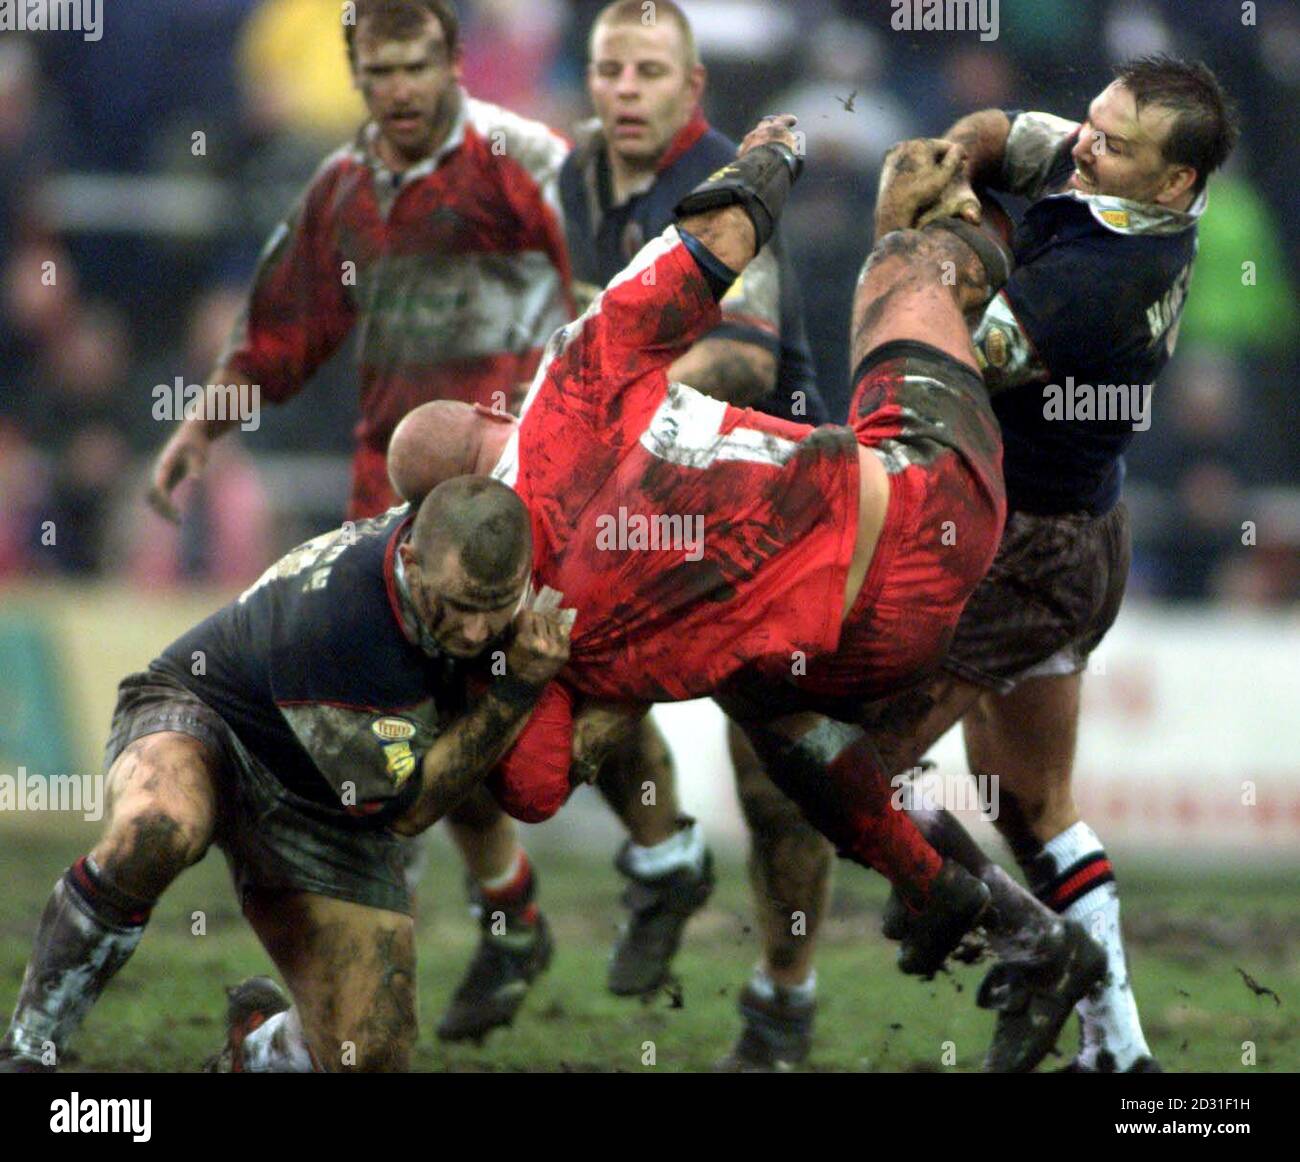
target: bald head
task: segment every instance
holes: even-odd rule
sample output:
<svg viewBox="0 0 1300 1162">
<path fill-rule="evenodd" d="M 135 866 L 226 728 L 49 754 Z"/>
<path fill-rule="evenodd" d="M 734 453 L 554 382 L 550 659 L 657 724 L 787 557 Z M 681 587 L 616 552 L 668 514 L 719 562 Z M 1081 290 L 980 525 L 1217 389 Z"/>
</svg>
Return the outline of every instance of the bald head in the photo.
<svg viewBox="0 0 1300 1162">
<path fill-rule="evenodd" d="M 471 405 L 452 401 L 434 401 L 415 408 L 400 421 L 391 438 L 387 457 L 389 477 L 395 491 L 405 500 L 417 504 L 441 482 L 473 472 L 478 449 L 480 421 Z"/>
</svg>

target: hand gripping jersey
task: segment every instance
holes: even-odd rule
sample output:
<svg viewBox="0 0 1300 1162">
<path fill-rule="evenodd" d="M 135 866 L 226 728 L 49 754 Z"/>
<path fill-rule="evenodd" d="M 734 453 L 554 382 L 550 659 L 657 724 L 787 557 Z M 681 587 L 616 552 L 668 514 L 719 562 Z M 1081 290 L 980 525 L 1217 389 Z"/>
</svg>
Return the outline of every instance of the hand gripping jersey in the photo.
<svg viewBox="0 0 1300 1162">
<path fill-rule="evenodd" d="M 225 354 L 224 364 L 245 383 L 259 385 L 264 399 L 273 403 L 292 397 L 355 329 L 362 415 L 355 431 L 359 458 L 351 515 L 372 516 L 394 503 L 382 461 L 393 427 L 411 408 L 433 399 L 503 404 L 533 375 L 546 338 L 574 314 L 569 293 L 569 270 L 555 181 L 568 145 L 545 126 L 462 95 L 459 117 L 437 155 L 399 176 L 385 169 L 373 154 L 373 125 L 352 145 L 327 158 L 290 216 L 265 246 L 242 320 Z"/>
<path fill-rule="evenodd" d="M 525 404 L 523 418 L 493 475 L 516 488 L 533 516 L 536 584 L 557 589 L 578 612 L 566 677 L 581 692 L 613 699 L 671 701 L 706 695 L 750 661 L 834 651 L 839 636 L 845 578 L 856 535 L 858 477 L 857 442 L 849 428 L 815 428 L 725 404 L 667 379 L 666 368 L 699 337 L 716 327 L 721 314 L 706 279 L 673 227 L 645 247 L 582 317 L 554 335 Z"/>
<path fill-rule="evenodd" d="M 1118 501 L 1123 478 L 1123 453 L 1136 429 L 1147 426 L 1154 382 L 1172 354 L 1196 252 L 1196 224 L 1207 203 L 1204 191 L 1186 212 L 1063 188 L 1075 166 L 1070 155 L 1081 126 L 1048 114 L 1013 112 L 1000 189 L 1033 199 L 1012 237 L 1017 266 L 1008 284 L 988 306 L 974 339 L 990 389 L 1007 388 L 992 400 L 1005 442 L 1004 468 L 1010 508 L 1036 513 L 1107 512 Z"/>
<path fill-rule="evenodd" d="M 421 641 L 418 619 L 404 594 L 396 548 L 409 530 L 409 512 L 404 506 L 376 519 L 320 536 L 288 553 L 241 596 L 174 642 L 150 667 L 174 678 L 222 716 L 244 747 L 284 785 L 338 818 L 374 816 L 377 823 L 400 813 L 418 794 L 420 761 L 449 720 L 464 712 L 467 669 Z"/>
</svg>

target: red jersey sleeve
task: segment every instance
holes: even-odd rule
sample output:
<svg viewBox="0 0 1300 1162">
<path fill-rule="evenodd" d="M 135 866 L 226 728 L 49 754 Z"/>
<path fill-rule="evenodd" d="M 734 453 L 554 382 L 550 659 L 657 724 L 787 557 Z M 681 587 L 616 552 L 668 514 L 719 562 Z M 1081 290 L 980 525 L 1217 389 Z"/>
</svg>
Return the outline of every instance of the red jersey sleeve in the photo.
<svg viewBox="0 0 1300 1162">
<path fill-rule="evenodd" d="M 245 308 L 224 353 L 222 365 L 245 381 L 258 384 L 262 394 L 269 402 L 281 402 L 295 395 L 344 340 L 354 325 L 356 309 L 348 294 L 348 272 L 339 254 L 331 212 L 342 163 L 327 162 L 287 218 L 269 238 L 259 260 Z"/>
<path fill-rule="evenodd" d="M 554 815 L 567 800 L 572 790 L 569 778 L 573 733 L 573 692 L 561 681 L 552 681 L 548 685 L 513 747 L 487 779 L 488 789 L 503 810 L 517 820 L 532 823 L 544 821 Z"/>
<path fill-rule="evenodd" d="M 530 419 L 536 426 L 544 415 L 548 428 L 556 421 L 582 424 L 589 434 L 617 448 L 638 439 L 647 419 L 666 395 L 666 369 L 685 351 L 720 322 L 721 313 L 705 277 L 672 226 L 664 234 L 648 243 L 619 275 L 615 277 L 580 318 L 552 336 L 543 364 L 524 403 L 525 434 Z"/>
</svg>

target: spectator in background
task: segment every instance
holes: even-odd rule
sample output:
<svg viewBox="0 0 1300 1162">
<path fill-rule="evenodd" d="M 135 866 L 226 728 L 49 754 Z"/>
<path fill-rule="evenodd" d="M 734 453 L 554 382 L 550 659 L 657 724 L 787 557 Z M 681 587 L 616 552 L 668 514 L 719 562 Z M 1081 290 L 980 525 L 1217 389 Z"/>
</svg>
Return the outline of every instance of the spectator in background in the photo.
<svg viewBox="0 0 1300 1162">
<path fill-rule="evenodd" d="M 570 14 L 569 6 L 560 0 L 483 0 L 465 7 L 466 24 L 463 75 L 467 89 L 487 101 L 524 112 L 528 116 L 553 125 L 567 125 L 581 115 L 581 96 L 569 88 L 557 88 L 554 80 Z"/>
<path fill-rule="evenodd" d="M 207 471 L 194 483 L 179 527 L 138 502 L 145 487 L 142 477 L 123 490 L 115 519 L 115 538 L 124 575 L 134 585 L 148 588 L 184 584 L 211 584 L 227 589 L 251 583 L 274 555 L 276 539 L 270 497 L 252 459 L 238 440 L 225 440 L 213 448 Z M 208 371 L 216 364 L 244 304 L 244 293 L 231 287 L 218 287 L 198 297 L 188 312 L 184 342 L 180 355 L 157 365 L 169 369 L 153 377 L 170 385 L 178 370 L 184 383 L 205 383 Z M 152 395 L 139 392 L 141 412 L 151 416 Z M 159 425 L 150 422 L 147 444 L 156 443 Z"/>
<path fill-rule="evenodd" d="M 283 131 L 307 140 L 316 148 L 334 147 L 338 140 L 353 136 L 366 117 L 365 104 L 355 87 L 342 37 L 343 5 L 337 0 L 262 0 L 241 30 L 237 51 L 239 81 L 244 97 L 245 113 L 252 127 L 270 135 Z"/>
<path fill-rule="evenodd" d="M 44 459 L 13 420 L 0 415 L 0 582 L 37 571 L 40 522 L 49 518 L 48 474 Z"/>
</svg>

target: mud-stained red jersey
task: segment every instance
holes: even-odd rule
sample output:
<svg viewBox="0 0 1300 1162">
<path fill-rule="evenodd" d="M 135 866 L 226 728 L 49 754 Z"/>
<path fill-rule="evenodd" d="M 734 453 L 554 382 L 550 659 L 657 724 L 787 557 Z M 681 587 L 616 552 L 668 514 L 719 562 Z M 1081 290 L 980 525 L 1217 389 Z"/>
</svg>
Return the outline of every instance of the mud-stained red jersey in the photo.
<svg viewBox="0 0 1300 1162">
<path fill-rule="evenodd" d="M 609 699 L 669 701 L 708 695 L 740 668 L 758 659 L 797 659 L 835 650 L 839 636 L 845 580 L 856 533 L 858 482 L 857 441 L 849 428 L 816 428 L 726 404 L 668 380 L 666 370 L 680 354 L 719 323 L 720 311 L 704 275 L 673 227 L 646 247 L 579 319 L 555 334 L 527 398 L 521 423 L 493 474 L 519 492 L 533 516 L 536 584 L 558 589 L 577 612 L 567 678 L 578 691 Z"/>
<path fill-rule="evenodd" d="M 434 157 L 398 176 L 384 168 L 371 149 L 372 127 L 325 161 L 287 221 L 271 236 L 261 258 L 246 309 L 225 354 L 224 365 L 243 382 L 259 384 L 265 399 L 276 403 L 293 396 L 356 328 L 361 417 L 355 433 L 361 447 L 384 450 L 395 424 L 413 407 L 436 398 L 500 404 L 510 399 L 517 383 L 531 379 L 548 336 L 573 315 L 568 261 L 556 185 L 568 143 L 543 125 L 462 95 L 460 113 L 447 141 Z"/>
</svg>

